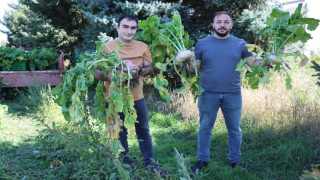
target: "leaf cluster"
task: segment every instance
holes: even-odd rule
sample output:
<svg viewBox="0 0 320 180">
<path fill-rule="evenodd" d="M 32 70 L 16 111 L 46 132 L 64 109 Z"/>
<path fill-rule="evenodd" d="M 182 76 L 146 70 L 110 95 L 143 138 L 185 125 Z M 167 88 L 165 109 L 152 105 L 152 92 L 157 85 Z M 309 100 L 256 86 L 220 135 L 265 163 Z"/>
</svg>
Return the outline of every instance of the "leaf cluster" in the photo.
<svg viewBox="0 0 320 180">
<path fill-rule="evenodd" d="M 180 78 L 182 83 L 182 87 L 173 91 L 176 93 L 180 93 L 185 94 L 191 89 L 196 98 L 201 92 L 201 88 L 199 85 L 199 76 L 197 72 L 196 72 L 195 76 L 189 74 L 183 65 L 178 65 L 174 60 L 178 53 L 183 51 L 190 47 L 194 43 L 190 39 L 188 33 L 184 29 L 179 12 L 175 11 L 172 14 L 172 20 L 161 23 L 161 19 L 157 16 L 152 16 L 144 20 L 139 23 L 139 27 L 142 31 L 137 34 L 137 39 L 149 42 L 148 46 L 149 46 L 152 56 L 153 62 L 155 66 L 159 71 L 159 73 L 155 79 L 154 83 L 154 87 L 158 89 L 159 93 L 162 98 L 166 103 L 170 103 L 171 97 L 169 93 L 167 88 L 169 83 L 164 74 L 170 67 L 174 68 L 175 72 Z M 195 64 L 195 59 L 190 59 L 190 61 L 194 61 Z"/>
<path fill-rule="evenodd" d="M 252 89 L 257 89 L 260 84 L 269 84 L 269 77 L 272 75 L 271 70 L 280 72 L 284 72 L 286 79 L 286 87 L 289 91 L 292 87 L 292 80 L 290 75 L 287 71 L 289 66 L 285 60 L 286 55 L 281 52 L 286 45 L 297 42 L 301 42 L 305 43 L 312 38 L 310 34 L 306 32 L 304 26 L 307 26 L 307 29 L 311 31 L 315 30 L 318 27 L 320 20 L 313 18 L 305 18 L 301 10 L 302 4 L 301 2 L 291 16 L 289 12 L 274 8 L 271 13 L 267 20 L 267 26 L 260 32 L 265 36 L 269 36 L 269 43 L 265 51 L 261 48 L 256 45 L 247 45 L 249 51 L 254 51 L 256 48 L 255 58 L 263 60 L 258 67 L 252 67 L 249 72 L 245 74 L 247 78 L 249 78 L 248 82 Z M 245 64 L 249 59 L 246 59 L 238 63 L 236 71 L 242 70 Z M 273 56 L 276 58 L 269 58 Z"/>
<path fill-rule="evenodd" d="M 261 31 L 265 35 L 270 36 L 272 45 L 271 53 L 279 53 L 281 49 L 286 45 L 290 43 L 294 43 L 300 41 L 304 43 L 308 41 L 308 40 L 312 38 L 310 34 L 306 32 L 305 27 L 306 25 L 308 30 L 313 31 L 318 27 L 320 20 L 313 18 L 305 18 L 301 10 L 302 6 L 302 3 L 300 3 L 293 14 L 290 15 L 290 13 L 276 8 L 272 10 L 271 14 L 266 23 L 268 25 Z"/>
<path fill-rule="evenodd" d="M 7 69 L 11 69 L 13 63 L 16 62 L 26 62 L 29 66 L 31 71 L 32 70 L 43 70 L 48 68 L 52 65 L 56 65 L 57 63 L 57 59 L 58 55 L 57 54 L 53 49 L 49 48 L 43 48 L 40 50 L 35 49 L 30 51 L 25 51 L 21 49 L 16 48 L 4 47 L 0 47 L 0 68 L 1 66 Z"/>
<path fill-rule="evenodd" d="M 103 123 L 107 124 L 107 131 L 111 138 L 117 138 L 120 130 L 120 126 L 122 125 L 122 120 L 120 120 L 119 113 L 122 112 L 126 115 L 126 124 L 133 124 L 136 120 L 136 112 L 133 106 L 134 104 L 133 97 L 130 91 L 130 80 L 132 77 L 130 71 L 126 72 L 122 71 L 124 66 L 126 66 L 128 70 L 129 68 L 119 57 L 119 46 L 116 51 L 112 53 L 107 53 L 102 51 L 103 47 L 100 43 L 97 43 L 97 51 L 92 53 L 87 53 L 81 56 L 81 62 L 77 63 L 75 67 L 67 71 L 64 77 L 64 81 L 55 88 L 53 90 L 53 94 L 57 96 L 56 103 L 60 105 L 64 116 L 67 121 L 73 122 L 75 126 L 88 123 L 90 115 L 88 108 L 88 101 L 87 96 L 89 87 L 94 84 L 94 78 L 93 73 L 97 68 L 101 68 L 102 73 L 106 74 L 111 73 L 112 78 L 110 90 L 110 94 L 106 98 L 102 95 L 105 91 L 103 81 L 99 82 L 96 88 L 95 103 L 95 113 L 99 123 Z M 106 99 L 109 103 L 108 113 L 106 111 Z"/>
<path fill-rule="evenodd" d="M 180 14 L 176 11 L 172 15 L 172 20 L 162 23 L 160 21 L 160 17 L 156 16 L 152 16 L 144 20 L 139 23 L 139 28 L 144 31 L 137 34 L 136 38 L 149 42 L 150 42 L 149 47 L 152 53 L 152 58 L 154 63 L 162 62 L 161 63 L 165 62 L 167 58 L 171 59 L 175 57 L 177 52 L 184 50 L 192 45 L 193 41 L 189 39 L 189 36 L 187 32 L 186 33 L 182 24 Z"/>
<path fill-rule="evenodd" d="M 57 58 L 58 56 L 56 52 L 51 48 L 43 48 L 41 49 L 35 49 L 28 52 L 27 51 L 27 56 L 29 67 L 30 65 L 30 70 L 43 70 L 51 66 L 52 65 L 56 65 L 57 63 Z"/>
<path fill-rule="evenodd" d="M 24 50 L 15 48 L 5 47 L 0 47 L 0 67 L 3 67 L 7 69 L 11 69 L 12 65 L 14 62 L 18 62 L 27 61 L 27 54 Z"/>
</svg>

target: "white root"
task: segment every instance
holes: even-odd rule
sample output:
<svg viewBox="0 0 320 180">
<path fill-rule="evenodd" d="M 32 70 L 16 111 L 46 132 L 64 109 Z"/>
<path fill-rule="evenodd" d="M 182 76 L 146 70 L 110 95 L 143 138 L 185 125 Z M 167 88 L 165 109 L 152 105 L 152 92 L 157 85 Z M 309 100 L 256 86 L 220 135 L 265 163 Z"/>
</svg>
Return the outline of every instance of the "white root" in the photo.
<svg viewBox="0 0 320 180">
<path fill-rule="evenodd" d="M 189 50 L 182 50 L 184 51 L 180 51 L 175 58 L 175 62 L 179 65 L 183 65 L 183 61 L 184 62 L 187 60 L 193 60 L 195 56 L 194 57 L 194 52 Z"/>
</svg>

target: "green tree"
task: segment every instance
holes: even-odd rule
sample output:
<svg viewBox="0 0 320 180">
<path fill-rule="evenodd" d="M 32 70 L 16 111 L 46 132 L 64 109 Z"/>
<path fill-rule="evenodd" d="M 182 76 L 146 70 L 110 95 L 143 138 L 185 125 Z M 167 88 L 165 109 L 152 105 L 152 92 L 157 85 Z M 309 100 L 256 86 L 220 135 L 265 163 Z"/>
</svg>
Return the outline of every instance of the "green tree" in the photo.
<svg viewBox="0 0 320 180">
<path fill-rule="evenodd" d="M 52 21 L 30 10 L 27 6 L 20 4 L 16 5 L 12 5 L 12 11 L 6 13 L 3 24 L 7 27 L 9 31 L 5 32 L 8 36 L 9 45 L 17 47 L 22 43 L 27 44 L 28 49 L 39 48 L 39 49 L 43 47 L 49 48 L 53 48 L 57 51 L 63 50 L 64 51 L 68 51 L 70 44 L 75 43 L 78 37 L 74 36 L 69 36 L 64 29 L 54 27 L 51 23 Z"/>
<path fill-rule="evenodd" d="M 87 50 L 93 51 L 95 47 L 95 42 L 102 34 L 108 38 L 117 36 L 115 29 L 116 21 L 120 15 L 126 13 L 135 15 L 141 20 L 154 15 L 161 17 L 163 22 L 171 18 L 171 12 L 175 10 L 179 11 L 186 30 L 190 35 L 191 39 L 196 40 L 212 33 L 211 22 L 212 24 L 212 16 L 215 11 L 224 10 L 228 11 L 232 14 L 235 24 L 232 33 L 243 38 L 252 38 L 251 34 L 257 26 L 253 26 L 251 30 L 247 26 L 254 21 L 264 23 L 256 19 L 265 17 L 262 15 L 257 15 L 257 12 L 261 12 L 266 5 L 266 0 L 241 0 L 237 1 L 229 0 L 164 0 L 160 1 L 150 0 L 120 0 L 118 1 L 106 0 L 19 0 L 19 5 L 13 7 L 13 11 L 6 14 L 3 24 L 8 27 L 9 44 L 15 46 L 22 42 L 29 44 L 33 48 L 46 46 L 55 48 L 72 54 L 75 49 L 80 52 Z M 254 43 L 250 39 L 250 43 Z M 245 27 L 240 25 L 245 24 Z"/>
<path fill-rule="evenodd" d="M 73 51 L 73 46 L 82 42 L 82 37 L 80 33 L 81 31 L 80 26 L 82 25 L 80 20 L 73 19 L 73 23 L 66 21 L 67 14 L 72 14 L 72 12 L 66 11 L 62 8 L 67 6 L 63 3 L 55 5 L 53 1 L 48 2 L 42 1 L 20 0 L 18 5 L 13 4 L 9 6 L 13 9 L 5 13 L 4 19 L 1 23 L 7 27 L 9 31 L 3 32 L 8 35 L 9 46 L 18 46 L 22 43 L 27 44 L 28 49 L 40 48 L 44 47 L 49 48 L 54 48 L 57 52 L 62 50 L 63 51 L 69 53 Z"/>
<path fill-rule="evenodd" d="M 86 0 L 74 0 L 77 4 L 76 6 L 80 9 L 85 18 L 87 24 L 83 31 L 82 37 L 86 43 L 80 44 L 78 48 L 81 50 L 84 49 L 88 49 L 92 50 L 95 46 L 94 42 L 98 40 L 97 36 L 102 32 L 106 35 L 110 37 L 117 37 L 117 33 L 115 29 L 116 23 L 117 25 L 117 20 L 121 14 L 132 14 L 137 16 L 139 20 L 155 15 L 161 16 L 165 19 L 171 16 L 171 12 L 178 9 L 182 9 L 180 3 L 167 3 L 159 1 L 131 1 L 122 1 L 98 0 L 94 1 Z"/>
<path fill-rule="evenodd" d="M 252 12 L 256 12 L 261 11 L 266 7 L 267 0 L 240 0 L 236 1 L 232 0 L 183 0 L 182 5 L 189 8 L 189 17 L 182 16 L 184 22 L 187 26 L 186 30 L 188 31 L 192 39 L 197 39 L 213 33 L 211 25 L 213 20 L 212 18 L 214 13 L 217 11 L 228 11 L 232 16 L 235 23 L 232 33 L 233 34 L 239 37 L 245 37 L 245 34 L 249 32 L 245 29 L 243 32 L 243 28 L 238 27 L 238 19 L 242 16 L 242 12 L 245 10 Z"/>
</svg>

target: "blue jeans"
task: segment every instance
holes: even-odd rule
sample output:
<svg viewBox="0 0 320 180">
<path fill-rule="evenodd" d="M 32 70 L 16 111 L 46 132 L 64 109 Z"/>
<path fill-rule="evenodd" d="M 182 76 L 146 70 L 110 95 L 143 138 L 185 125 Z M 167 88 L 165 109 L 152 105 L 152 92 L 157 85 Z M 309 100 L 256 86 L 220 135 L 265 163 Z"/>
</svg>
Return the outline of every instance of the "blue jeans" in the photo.
<svg viewBox="0 0 320 180">
<path fill-rule="evenodd" d="M 199 160 L 208 162 L 210 153 L 211 132 L 213 128 L 219 108 L 219 106 L 222 110 L 228 132 L 229 157 L 230 163 L 240 163 L 241 153 L 240 148 L 242 139 L 242 135 L 240 127 L 242 106 L 242 99 L 241 92 L 231 93 L 221 93 L 203 92 L 199 97 L 198 102 L 198 106 L 200 114 L 200 126 L 198 136 L 198 156 Z"/>
<path fill-rule="evenodd" d="M 136 109 L 137 115 L 137 123 L 135 123 L 136 135 L 137 135 L 140 149 L 144 157 L 144 161 L 146 165 L 150 163 L 155 158 L 153 149 L 151 136 L 149 130 L 149 126 L 148 122 L 149 122 L 148 111 L 144 97 L 143 99 L 135 101 L 134 104 L 134 108 Z M 119 133 L 120 140 L 121 144 L 125 150 L 125 151 L 120 154 L 124 155 L 127 155 L 129 151 L 127 136 L 128 132 L 127 133 L 127 129 L 125 126 L 121 126 L 121 130 Z M 125 121 L 125 117 L 124 113 L 119 113 L 120 117 L 123 121 Z"/>
</svg>

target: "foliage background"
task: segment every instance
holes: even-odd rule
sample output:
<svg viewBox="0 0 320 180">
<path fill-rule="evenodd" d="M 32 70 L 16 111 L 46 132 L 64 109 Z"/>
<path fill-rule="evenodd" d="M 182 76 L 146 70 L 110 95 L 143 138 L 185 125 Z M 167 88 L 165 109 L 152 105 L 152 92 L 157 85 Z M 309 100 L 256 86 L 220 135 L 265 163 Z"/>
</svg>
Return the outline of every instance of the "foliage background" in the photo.
<svg viewBox="0 0 320 180">
<path fill-rule="evenodd" d="M 13 10 L 6 13 L 2 24 L 6 26 L 9 30 L 6 34 L 8 34 L 8 45 L 17 47 L 21 43 L 27 44 L 29 49 L 46 47 L 49 48 L 54 48 L 58 51 L 64 51 L 74 63 L 74 55 L 82 52 L 86 50 L 94 51 L 95 45 L 94 41 L 98 40 L 98 36 L 113 37 L 117 36 L 115 29 L 117 18 L 122 14 L 127 13 L 136 15 L 141 20 L 154 15 L 158 15 L 164 21 L 169 20 L 172 11 L 178 10 L 181 15 L 186 31 L 190 34 L 191 39 L 195 40 L 212 33 L 211 23 L 213 12 L 220 10 L 225 10 L 231 13 L 235 22 L 233 34 L 248 41 L 248 43 L 257 43 L 264 40 L 258 38 L 257 32 L 264 26 L 265 17 L 264 14 L 269 12 L 268 6 L 266 6 L 267 0 L 243 0 L 235 1 L 229 0 L 225 1 L 221 0 L 186 0 L 182 1 L 172 0 L 164 0 L 160 1 L 148 0 L 137 1 L 135 0 L 124 1 L 98 0 L 93 1 L 87 0 L 19 0 L 17 5 L 11 5 Z"/>
</svg>

